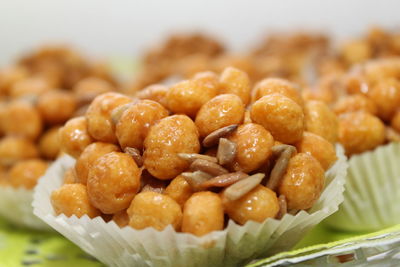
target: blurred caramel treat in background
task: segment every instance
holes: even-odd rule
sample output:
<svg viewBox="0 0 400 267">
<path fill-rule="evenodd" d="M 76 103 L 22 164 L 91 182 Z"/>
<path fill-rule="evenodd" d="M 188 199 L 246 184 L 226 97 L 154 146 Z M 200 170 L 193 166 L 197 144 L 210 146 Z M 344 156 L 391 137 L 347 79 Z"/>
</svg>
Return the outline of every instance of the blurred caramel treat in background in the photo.
<svg viewBox="0 0 400 267">
<path fill-rule="evenodd" d="M 134 92 L 154 83 L 157 83 L 171 76 L 175 76 L 179 75 L 183 76 L 207 69 L 210 61 L 215 57 L 224 53 L 225 49 L 222 43 L 209 36 L 197 33 L 192 34 L 180 34 L 172 35 L 162 43 L 149 50 L 144 52 L 141 62 L 140 70 L 135 79 L 129 90 Z"/>
<path fill-rule="evenodd" d="M 317 33 L 298 32 L 290 34 L 275 33 L 269 36 L 250 53 L 254 61 L 257 76 L 255 77 L 257 80 L 268 76 L 284 78 L 304 84 L 308 80 L 315 78 L 309 77 L 311 72 L 317 71 L 322 60 L 330 55 L 331 49 L 331 42 L 328 36 Z"/>
<path fill-rule="evenodd" d="M 36 185 L 36 181 L 46 170 L 48 163 L 60 155 L 60 144 L 58 131 L 63 124 L 71 118 L 85 114 L 88 105 L 97 95 L 112 91 L 116 91 L 119 86 L 105 63 L 90 60 L 67 46 L 45 46 L 24 56 L 13 65 L 0 69 L 0 146 L 1 184 L 30 189 Z"/>
<path fill-rule="evenodd" d="M 132 93 L 149 85 L 162 82 L 172 77 L 189 78 L 199 71 L 213 71 L 220 74 L 226 67 L 232 66 L 240 69 L 248 74 L 253 84 L 266 76 L 283 78 L 304 84 L 309 80 L 314 78 L 323 58 L 328 57 L 333 59 L 333 55 L 329 55 L 331 46 L 329 38 L 323 34 L 302 32 L 296 33 L 276 33 L 268 36 L 252 50 L 239 53 L 228 51 L 223 44 L 212 37 L 202 34 L 180 34 L 172 35 L 158 46 L 147 51 L 141 61 L 140 70 L 128 90 Z M 310 72 L 313 77 L 309 78 Z"/>
<path fill-rule="evenodd" d="M 376 58 L 383 58 L 396 56 L 400 56 L 400 32 L 396 31 L 390 32 L 378 27 L 373 27 L 367 32 L 365 36 L 358 38 L 351 39 L 344 43 L 339 52 L 339 55 L 344 64 L 348 67 L 354 64 L 365 62 L 366 60 Z"/>
</svg>

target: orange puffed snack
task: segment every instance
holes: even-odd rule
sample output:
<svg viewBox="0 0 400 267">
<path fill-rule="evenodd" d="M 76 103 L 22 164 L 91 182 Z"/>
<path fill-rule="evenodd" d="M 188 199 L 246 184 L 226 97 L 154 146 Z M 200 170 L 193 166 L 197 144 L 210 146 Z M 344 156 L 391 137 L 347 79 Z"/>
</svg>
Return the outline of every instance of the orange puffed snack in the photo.
<svg viewBox="0 0 400 267">
<path fill-rule="evenodd" d="M 76 157 L 75 170 L 76 182 L 85 185 L 89 203 L 121 227 L 128 226 L 139 230 L 151 227 L 160 231 L 171 225 L 176 231 L 202 236 L 214 231 L 224 230 L 229 219 L 241 225 L 249 221 L 262 222 L 270 218 L 281 219 L 286 213 L 309 209 L 318 200 L 324 188 L 324 174 L 337 160 L 334 145 L 323 137 L 306 131 L 306 102 L 302 97 L 299 86 L 282 79 L 265 79 L 265 86 L 259 98 L 250 102 L 251 90 L 261 90 L 259 84 L 252 87 L 246 72 L 230 67 L 217 74 L 213 72 L 200 72 L 187 79 L 169 86 L 154 85 L 140 91 L 130 99 L 125 96 L 106 93 L 95 98 L 84 117 L 68 121 L 60 132 L 65 150 Z M 319 124 L 324 119 L 336 119 L 335 113 L 319 107 L 312 110 Z M 323 125 L 314 123 L 314 129 L 321 129 L 333 136 L 338 136 L 336 124 Z M 96 132 L 115 138 L 98 139 L 91 130 L 90 121 L 94 122 Z"/>
<path fill-rule="evenodd" d="M 117 83 L 107 69 L 106 65 L 100 65 L 90 61 L 75 51 L 67 47 L 55 46 L 46 46 L 30 53 L 9 67 L 0 70 L 0 167 L 8 174 L 12 174 L 13 178 L 5 186 L 19 187 L 23 186 L 30 190 L 36 185 L 37 181 L 44 173 L 49 163 L 55 160 L 65 152 L 73 157 L 78 158 L 85 148 L 95 140 L 89 133 L 87 125 L 89 121 L 84 117 L 73 119 L 63 126 L 65 122 L 87 111 L 87 106 L 96 96 L 102 93 L 116 90 Z"/>
<path fill-rule="evenodd" d="M 251 108 L 250 114 L 253 121 L 260 124 L 269 131 L 275 139 L 284 143 L 292 144 L 301 139 L 304 129 L 304 113 L 302 107 L 289 98 L 278 93 L 267 95 L 254 102 Z"/>
<path fill-rule="evenodd" d="M 163 230 L 166 226 L 171 225 L 177 230 L 179 230 L 182 222 L 182 214 L 181 207 L 171 198 L 169 196 L 154 192 L 143 192 L 136 195 L 128 209 L 129 223 L 130 226 L 136 229 L 143 229 L 148 227 L 152 227 L 158 230 Z"/>
<path fill-rule="evenodd" d="M 342 114 L 339 118 L 339 139 L 341 144 L 345 147 L 346 153 L 350 155 L 370 150 L 375 148 L 380 145 L 384 143 L 385 139 L 385 129 L 384 124 L 380 121 L 378 117 L 365 112 L 354 112 Z"/>
<path fill-rule="evenodd" d="M 97 96 L 90 105 L 86 113 L 86 118 L 88 125 L 88 132 L 95 140 L 114 143 L 118 140 L 115 135 L 115 126 L 112 120 L 111 115 L 112 110 L 117 107 L 126 104 L 130 103 L 132 100 L 128 97 L 121 94 L 115 93 L 108 93 Z"/>
<path fill-rule="evenodd" d="M 93 218 L 101 214 L 89 201 L 88 195 L 86 190 L 86 186 L 81 184 L 65 184 L 59 189 L 53 192 L 51 197 L 51 201 L 57 215 L 58 214 L 65 214 L 66 216 L 70 216 L 74 215 L 78 217 L 78 218 L 86 215 Z"/>
<path fill-rule="evenodd" d="M 119 152 L 110 152 L 97 159 L 89 170 L 87 184 L 89 199 L 94 206 L 106 214 L 113 214 L 128 208 L 130 203 L 139 189 L 140 185 L 140 171 L 132 157 L 127 154 Z"/>
<path fill-rule="evenodd" d="M 17 188 L 19 187 L 23 187 L 27 189 L 32 189 L 36 186 L 37 181 L 45 172 L 48 166 L 48 163 L 42 160 L 38 159 L 31 159 L 29 160 L 21 161 L 15 164 L 9 171 L 9 181 L 11 185 Z"/>
<path fill-rule="evenodd" d="M 338 140 L 344 147 L 349 156 L 372 150 L 381 145 L 392 142 L 398 142 L 400 139 L 400 118 L 399 114 L 400 100 L 400 59 L 397 57 L 389 57 L 379 58 L 385 54 L 394 52 L 389 49 L 386 51 L 381 47 L 374 47 L 376 43 L 368 43 L 373 47 L 376 54 L 362 60 L 362 64 L 353 66 L 341 76 L 342 84 L 337 85 L 338 89 L 341 93 L 340 97 L 332 104 L 332 108 L 339 118 L 338 123 L 327 106 L 310 102 L 307 103 L 305 108 L 306 116 L 306 130 L 319 135 L 329 141 Z M 337 137 L 329 131 L 335 123 L 339 129 Z M 312 112 L 317 109 L 320 109 L 318 117 Z M 324 128 L 329 124 L 328 130 Z M 383 39 L 378 42 L 385 42 Z M 391 35 L 386 35 L 390 39 Z"/>
</svg>

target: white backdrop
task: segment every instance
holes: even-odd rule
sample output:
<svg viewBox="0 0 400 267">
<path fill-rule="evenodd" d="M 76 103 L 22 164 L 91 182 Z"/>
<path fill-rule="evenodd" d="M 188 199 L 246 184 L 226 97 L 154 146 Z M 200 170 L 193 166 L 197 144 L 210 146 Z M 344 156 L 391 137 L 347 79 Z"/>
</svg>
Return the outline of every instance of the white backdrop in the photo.
<svg viewBox="0 0 400 267">
<path fill-rule="evenodd" d="M 0 66 L 5 64 L 20 53 L 45 42 L 53 42 L 70 43 L 90 54 L 103 57 L 114 56 L 134 57 L 144 48 L 172 31 L 195 30 L 203 30 L 212 33 L 224 41 L 228 42 L 235 49 L 242 49 L 260 39 L 260 34 L 266 33 L 268 29 L 295 29 L 308 28 L 328 31 L 341 37 L 363 32 L 369 24 L 377 24 L 393 28 L 400 25 L 400 0 L 281 0 L 277 1 L 259 0 L 228 0 L 224 1 L 210 0 L 197 1 L 173 0 L 148 0 L 144 1 L 100 0 L 0 0 Z"/>
</svg>

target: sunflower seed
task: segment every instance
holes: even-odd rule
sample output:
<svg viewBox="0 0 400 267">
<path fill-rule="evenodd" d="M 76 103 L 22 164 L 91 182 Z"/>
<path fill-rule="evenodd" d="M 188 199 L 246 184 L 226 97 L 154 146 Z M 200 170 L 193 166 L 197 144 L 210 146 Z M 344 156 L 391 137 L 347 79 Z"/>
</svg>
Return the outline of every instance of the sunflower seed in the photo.
<svg viewBox="0 0 400 267">
<path fill-rule="evenodd" d="M 158 193 L 163 194 L 165 190 L 165 188 L 163 187 L 154 187 L 148 184 L 146 184 L 141 190 L 141 192 L 147 192 L 149 191 Z"/>
<path fill-rule="evenodd" d="M 258 173 L 243 179 L 227 187 L 223 193 L 223 197 L 227 199 L 227 200 L 234 201 L 240 198 L 249 192 L 253 189 L 258 185 L 259 185 L 265 176 L 265 174 L 263 173 Z"/>
<path fill-rule="evenodd" d="M 277 219 L 281 219 L 287 212 L 287 203 L 285 195 L 280 195 L 278 199 L 279 204 L 279 208 L 280 208 L 278 213 L 276 217 Z"/>
<path fill-rule="evenodd" d="M 281 150 L 281 152 L 271 172 L 270 177 L 268 181 L 266 186 L 272 190 L 275 191 L 277 188 L 279 184 L 281 179 L 284 175 L 286 172 L 291 156 L 296 152 L 296 148 L 293 146 L 285 145 L 281 145 L 286 147 Z"/>
<path fill-rule="evenodd" d="M 276 145 L 272 147 L 272 151 L 273 155 L 278 156 L 285 150 L 290 147 L 294 147 L 293 146 L 285 144 L 279 144 L 281 145 Z"/>
<path fill-rule="evenodd" d="M 386 139 L 391 142 L 400 142 L 400 133 L 399 133 L 391 127 L 386 127 L 386 132 L 385 130 L 386 135 Z"/>
<path fill-rule="evenodd" d="M 242 179 L 247 178 L 249 175 L 243 172 L 232 172 L 234 173 L 229 173 L 220 175 L 210 179 L 201 184 L 201 188 L 206 189 L 210 187 L 226 187 L 231 185 Z"/>
<path fill-rule="evenodd" d="M 250 110 L 246 109 L 244 116 L 243 124 L 252 123 L 251 115 L 250 114 Z"/>
<path fill-rule="evenodd" d="M 219 139 L 226 136 L 230 134 L 237 129 L 238 125 L 237 124 L 233 124 L 216 130 L 211 133 L 207 136 L 205 137 L 202 143 L 204 147 L 211 147 L 218 144 Z"/>
<path fill-rule="evenodd" d="M 192 188 L 195 191 L 200 191 L 201 189 L 201 184 L 213 177 L 207 173 L 200 171 L 197 171 L 193 172 L 186 172 L 180 173 Z"/>
<path fill-rule="evenodd" d="M 140 151 L 138 149 L 131 147 L 126 147 L 125 149 L 124 147 L 124 152 L 129 155 L 133 158 L 138 167 L 141 167 L 143 164 L 143 159 L 141 155 L 140 156 Z"/>
<path fill-rule="evenodd" d="M 217 157 L 219 164 L 223 165 L 232 163 L 236 156 L 237 152 L 237 144 L 225 138 L 220 138 L 219 140 L 219 144 L 217 153 Z"/>
<path fill-rule="evenodd" d="M 191 162 L 195 161 L 197 159 L 201 159 L 216 163 L 218 162 L 216 157 L 214 157 L 206 155 L 199 154 L 193 153 L 178 153 L 178 156 L 183 159 L 188 161 Z"/>
<path fill-rule="evenodd" d="M 116 125 L 124 112 L 126 110 L 131 106 L 132 106 L 133 103 L 126 103 L 128 104 L 121 105 L 112 110 L 111 115 L 112 122 Z"/>
<path fill-rule="evenodd" d="M 212 176 L 216 176 L 228 173 L 228 171 L 224 168 L 216 163 L 201 159 L 196 159 L 190 166 L 190 170 L 193 171 L 202 171 L 211 175 Z"/>
</svg>

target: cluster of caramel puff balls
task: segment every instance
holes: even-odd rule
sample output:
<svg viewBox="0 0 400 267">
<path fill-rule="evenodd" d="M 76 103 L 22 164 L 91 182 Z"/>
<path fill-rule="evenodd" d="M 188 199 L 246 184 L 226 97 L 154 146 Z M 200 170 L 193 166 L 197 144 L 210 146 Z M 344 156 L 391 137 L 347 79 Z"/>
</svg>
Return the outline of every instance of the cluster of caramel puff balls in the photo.
<svg viewBox="0 0 400 267">
<path fill-rule="evenodd" d="M 115 87 L 109 81 L 93 76 L 81 77 L 89 73 L 82 71 L 84 62 L 79 61 L 79 68 L 71 63 L 67 69 L 65 65 L 72 56 L 67 50 L 54 51 L 44 50 L 37 55 L 26 58 L 23 64 L 0 71 L 0 184 L 3 185 L 31 189 L 36 185 L 38 178 L 44 174 L 50 162 L 57 158 L 60 154 L 59 130 L 64 123 L 71 118 L 85 113 L 88 105 L 97 95 L 111 91 L 115 91 Z M 68 84 L 73 81 L 77 82 L 69 89 L 56 89 L 55 84 L 60 85 L 64 84 L 63 79 L 69 73 Z M 68 73 L 53 73 L 57 68 L 62 69 Z M 80 72 L 80 80 L 76 80 L 78 68 Z M 51 55 L 52 61 L 48 60 Z M 43 65 L 45 61 L 47 65 Z"/>
<path fill-rule="evenodd" d="M 160 231 L 170 224 L 175 230 L 200 236 L 216 230 L 223 230 L 229 218 L 242 225 L 250 220 L 260 222 L 268 218 L 281 218 L 286 212 L 294 214 L 298 211 L 310 209 L 318 199 L 324 187 L 325 178 L 324 173 L 337 160 L 334 145 L 338 137 L 338 122 L 336 116 L 322 101 L 303 102 L 299 88 L 286 80 L 269 78 L 259 82 L 252 90 L 247 73 L 229 66 L 219 76 L 212 72 L 197 73 L 193 78 L 179 82 L 168 88 L 162 85 L 154 85 L 144 89 L 133 98 L 117 93 L 106 93 L 95 98 L 84 116 L 70 120 L 59 130 L 62 149 L 76 159 L 76 165 L 65 173 L 64 184 L 52 193 L 51 200 L 56 214 L 96 217 L 101 216 L 106 220 L 113 220 L 121 227 L 128 225 L 136 229 L 152 227 Z"/>
<path fill-rule="evenodd" d="M 339 140 L 345 148 L 348 155 L 358 154 L 375 148 L 387 142 L 400 142 L 400 58 L 392 58 L 390 59 L 382 59 L 369 61 L 364 64 L 358 66 L 348 73 L 346 78 L 348 81 L 345 92 L 333 105 L 334 112 L 338 115 L 339 121 Z"/>
</svg>

